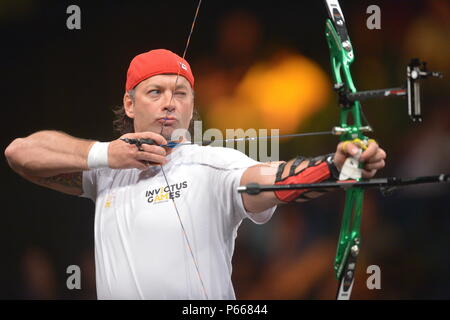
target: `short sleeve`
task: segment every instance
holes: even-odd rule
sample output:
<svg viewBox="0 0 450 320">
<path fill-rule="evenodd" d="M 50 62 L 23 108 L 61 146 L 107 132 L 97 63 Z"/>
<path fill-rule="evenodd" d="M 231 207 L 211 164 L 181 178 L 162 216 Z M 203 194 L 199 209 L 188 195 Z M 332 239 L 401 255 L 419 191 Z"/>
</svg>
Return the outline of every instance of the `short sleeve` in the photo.
<svg viewBox="0 0 450 320">
<path fill-rule="evenodd" d="M 95 202 L 96 201 L 97 193 L 97 170 L 93 170 L 83 171 L 82 176 L 82 181 L 83 193 L 79 196 L 82 197 L 88 198 Z"/>
<path fill-rule="evenodd" d="M 234 222 L 236 224 L 243 220 L 241 219 L 248 218 L 256 224 L 263 224 L 269 221 L 273 214 L 277 206 L 276 205 L 260 213 L 250 213 L 245 209 L 241 194 L 237 190 L 240 185 L 241 177 L 248 168 L 261 163 L 248 157 L 244 154 L 236 150 L 230 149 L 223 149 L 222 159 L 228 159 L 221 164 L 226 168 L 222 172 L 218 173 L 218 180 L 216 185 L 219 185 L 222 190 L 218 190 L 223 196 L 222 202 L 223 201 L 230 203 Z"/>
<path fill-rule="evenodd" d="M 253 222 L 257 224 L 263 224 L 269 221 L 277 207 L 276 205 L 261 212 L 257 213 L 252 213 L 247 211 L 244 206 L 243 200 L 241 194 L 237 192 L 237 189 L 240 185 L 240 181 L 242 176 L 246 169 L 242 169 L 233 173 L 234 178 L 232 179 L 233 183 L 234 197 L 233 201 L 235 209 L 235 212 L 239 214 L 243 218 L 249 218 Z"/>
</svg>

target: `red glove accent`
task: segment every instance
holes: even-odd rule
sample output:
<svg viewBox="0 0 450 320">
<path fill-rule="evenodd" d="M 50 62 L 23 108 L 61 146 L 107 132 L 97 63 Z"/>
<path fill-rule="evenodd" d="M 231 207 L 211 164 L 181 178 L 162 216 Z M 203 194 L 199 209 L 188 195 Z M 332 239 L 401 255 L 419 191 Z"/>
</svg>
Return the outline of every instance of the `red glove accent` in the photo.
<svg viewBox="0 0 450 320">
<path fill-rule="evenodd" d="M 325 161 L 315 166 L 308 167 L 297 174 L 293 176 L 290 176 L 282 180 L 275 183 L 277 185 L 297 184 L 314 183 L 320 182 L 330 178 L 331 176 L 330 170 L 328 165 Z M 290 190 L 276 191 L 274 192 L 277 198 L 281 201 L 290 202 L 296 199 L 304 193 L 310 191 L 307 189 L 300 189 L 298 190 Z"/>
</svg>

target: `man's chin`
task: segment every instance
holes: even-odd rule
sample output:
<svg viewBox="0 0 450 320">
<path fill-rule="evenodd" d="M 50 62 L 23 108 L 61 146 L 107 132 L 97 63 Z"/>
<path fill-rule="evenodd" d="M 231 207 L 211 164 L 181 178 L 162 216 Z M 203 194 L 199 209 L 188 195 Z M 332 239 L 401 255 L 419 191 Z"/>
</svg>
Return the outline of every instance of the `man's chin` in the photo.
<svg viewBox="0 0 450 320">
<path fill-rule="evenodd" d="M 180 136 L 186 137 L 186 132 L 188 132 L 188 130 L 171 126 L 166 126 L 162 127 L 163 126 L 159 127 L 145 128 L 144 130 L 136 131 L 137 132 L 153 132 L 161 135 L 168 141 L 178 141 L 180 138 Z M 176 134 L 173 136 L 174 132 Z"/>
<path fill-rule="evenodd" d="M 171 139 L 172 134 L 176 128 L 174 128 L 171 126 L 164 126 L 158 129 L 160 130 L 157 133 L 161 134 L 167 141 L 170 141 Z"/>
<path fill-rule="evenodd" d="M 164 127 L 164 128 L 161 135 L 168 141 L 176 141 L 185 140 L 188 135 L 189 137 L 189 132 L 188 130 L 184 128 Z"/>
</svg>

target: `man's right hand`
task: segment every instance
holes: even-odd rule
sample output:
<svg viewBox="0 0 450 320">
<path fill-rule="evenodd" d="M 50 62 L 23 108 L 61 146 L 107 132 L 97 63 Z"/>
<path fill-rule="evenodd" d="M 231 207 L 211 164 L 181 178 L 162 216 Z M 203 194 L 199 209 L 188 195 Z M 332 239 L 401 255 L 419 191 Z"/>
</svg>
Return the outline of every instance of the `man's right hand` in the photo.
<svg viewBox="0 0 450 320">
<path fill-rule="evenodd" d="M 158 145 L 166 145 L 167 143 L 166 139 L 159 134 L 152 132 L 141 132 L 137 133 L 128 133 L 122 136 L 118 139 L 110 142 L 108 149 L 108 161 L 109 167 L 115 169 L 136 168 L 142 170 L 146 170 L 149 166 L 164 165 L 167 161 L 166 157 L 167 151 Z M 143 144 L 139 147 L 121 140 L 119 140 L 124 138 L 135 139 L 153 139 L 156 143 L 156 145 Z"/>
</svg>

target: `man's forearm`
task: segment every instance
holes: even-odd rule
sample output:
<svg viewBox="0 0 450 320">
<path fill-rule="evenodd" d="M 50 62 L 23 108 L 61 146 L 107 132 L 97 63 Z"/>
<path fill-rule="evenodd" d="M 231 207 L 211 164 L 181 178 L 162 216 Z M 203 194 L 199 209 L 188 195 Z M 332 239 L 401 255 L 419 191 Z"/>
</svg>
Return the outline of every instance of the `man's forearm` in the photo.
<svg viewBox="0 0 450 320">
<path fill-rule="evenodd" d="M 241 179 L 241 186 L 251 182 L 262 184 L 278 184 L 315 183 L 330 179 L 337 179 L 339 172 L 332 162 L 333 154 L 328 155 L 315 158 L 308 158 L 298 157 L 287 162 L 274 162 L 270 164 L 263 164 L 252 167 L 246 170 Z M 288 191 L 264 192 L 257 195 L 250 195 L 244 194 L 242 195 L 245 208 L 251 212 L 260 212 L 273 206 L 278 204 L 291 202 L 295 201 L 300 202 L 307 201 L 318 197 L 331 190 L 292 190 Z"/>
<path fill-rule="evenodd" d="M 269 184 L 273 184 L 275 180 L 276 175 L 278 166 L 282 163 L 285 163 L 280 161 L 281 162 L 275 162 L 259 164 L 251 167 L 246 170 L 243 174 L 241 178 L 240 185 L 245 185 L 250 183 Z M 248 212 L 257 213 L 261 212 L 278 204 L 281 203 L 276 197 L 273 192 L 263 192 L 257 195 L 241 194 L 243 202 L 245 208 Z"/>
<path fill-rule="evenodd" d="M 95 141 L 76 138 L 68 135 L 62 132 L 54 131 L 39 131 L 25 138 L 19 138 L 14 140 L 5 150 L 5 155 L 11 168 L 20 174 L 30 175 L 38 177 L 48 177 L 57 175 L 63 173 L 77 172 L 89 169 L 87 165 L 87 157 L 90 148 Z"/>
</svg>

